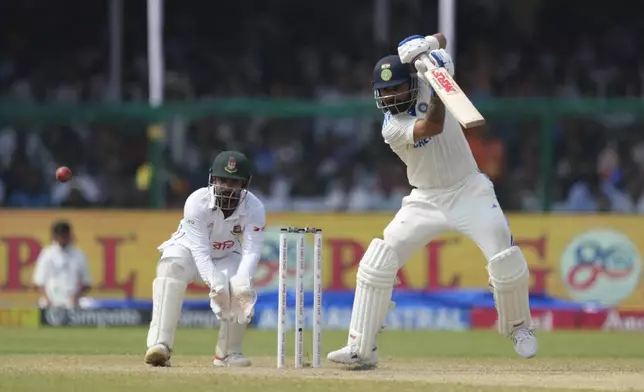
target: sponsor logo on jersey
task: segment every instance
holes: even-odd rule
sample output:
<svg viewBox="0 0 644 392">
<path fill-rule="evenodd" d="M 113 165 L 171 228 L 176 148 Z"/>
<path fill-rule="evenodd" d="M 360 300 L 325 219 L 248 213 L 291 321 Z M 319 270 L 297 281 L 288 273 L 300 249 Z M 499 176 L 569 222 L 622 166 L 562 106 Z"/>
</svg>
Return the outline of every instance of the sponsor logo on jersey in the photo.
<svg viewBox="0 0 644 392">
<path fill-rule="evenodd" d="M 265 226 L 257 227 L 259 226 L 253 226 L 253 231 L 256 232 L 263 232 L 265 230 Z"/>
<path fill-rule="evenodd" d="M 420 140 L 414 144 L 413 148 L 421 148 L 427 145 L 431 142 L 431 137 L 429 138 L 427 138 Z"/>
<path fill-rule="evenodd" d="M 231 240 L 225 240 L 227 241 L 219 242 L 213 242 L 213 249 L 216 250 L 224 250 L 232 248 L 235 244 L 235 242 Z"/>
</svg>

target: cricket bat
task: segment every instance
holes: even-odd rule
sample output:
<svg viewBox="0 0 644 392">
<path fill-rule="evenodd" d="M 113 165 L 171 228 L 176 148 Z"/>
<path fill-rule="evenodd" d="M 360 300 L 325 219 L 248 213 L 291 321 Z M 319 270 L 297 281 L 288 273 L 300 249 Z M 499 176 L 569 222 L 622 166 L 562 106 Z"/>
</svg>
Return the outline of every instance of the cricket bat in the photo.
<svg viewBox="0 0 644 392">
<path fill-rule="evenodd" d="M 443 68 L 435 68 L 428 56 L 429 55 L 423 54 L 415 61 L 421 61 L 429 71 L 424 72 L 423 74 L 446 107 L 459 122 L 463 128 L 467 129 L 483 125 L 485 124 L 485 120 L 480 113 L 461 89 L 451 76 L 448 71 Z M 444 48 L 446 44 L 446 39 L 439 34 L 434 35 L 440 43 L 440 47 Z"/>
</svg>

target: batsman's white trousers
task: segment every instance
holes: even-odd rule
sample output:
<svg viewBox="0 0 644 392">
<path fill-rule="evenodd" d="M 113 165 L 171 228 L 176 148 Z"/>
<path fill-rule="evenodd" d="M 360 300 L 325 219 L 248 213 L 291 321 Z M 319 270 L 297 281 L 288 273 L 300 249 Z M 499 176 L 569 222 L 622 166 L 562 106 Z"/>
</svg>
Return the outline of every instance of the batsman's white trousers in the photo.
<svg viewBox="0 0 644 392">
<path fill-rule="evenodd" d="M 384 241 L 394 249 L 402 266 L 416 252 L 438 236 L 449 231 L 456 231 L 468 237 L 476 243 L 488 261 L 494 256 L 513 246 L 513 240 L 507 220 L 497 200 L 492 182 L 483 174 L 477 172 L 467 177 L 459 184 L 451 189 L 433 190 L 414 189 L 409 195 L 403 198 L 401 208 L 384 231 Z"/>
</svg>

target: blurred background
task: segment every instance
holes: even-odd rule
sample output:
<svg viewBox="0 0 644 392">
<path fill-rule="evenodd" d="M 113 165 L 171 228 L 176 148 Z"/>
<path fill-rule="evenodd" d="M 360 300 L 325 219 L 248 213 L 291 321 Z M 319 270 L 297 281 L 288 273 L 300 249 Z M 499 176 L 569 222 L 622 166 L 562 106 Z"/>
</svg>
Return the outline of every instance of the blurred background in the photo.
<svg viewBox="0 0 644 392">
<path fill-rule="evenodd" d="M 4 1 L 0 6 L 0 204 L 6 207 L 51 208 L 55 207 L 180 208 L 189 192 L 205 185 L 210 162 L 221 149 L 240 149 L 253 158 L 256 173 L 251 187 L 272 210 L 395 211 L 408 190 L 403 165 L 379 136 L 382 116 L 373 103 L 370 81 L 372 67 L 379 58 L 394 51 L 398 41 L 410 34 L 438 31 L 439 1 L 390 0 L 303 2 L 270 0 L 249 2 L 197 2 L 189 8 L 181 1 L 167 0 L 163 10 L 164 108 L 149 111 L 146 1 Z M 487 126 L 467 133 L 480 168 L 494 180 L 502 206 L 509 211 L 608 211 L 618 213 L 644 213 L 644 134 L 641 121 L 644 68 L 641 53 L 643 28 L 629 5 L 609 7 L 598 1 L 579 2 L 487 0 L 458 0 L 450 49 L 457 60 L 457 80 L 487 118 Z M 77 179 L 66 185 L 56 184 L 53 173 L 58 165 L 69 165 Z M 151 123 L 165 127 L 164 139 L 148 138 Z"/>
<path fill-rule="evenodd" d="M 285 0 L 209 1 L 149 0 L 24 0 L 0 2 L 0 295 L 0 304 L 35 303 L 34 265 L 53 236 L 52 225 L 69 224 L 68 235 L 88 261 L 74 281 L 83 294 L 97 299 L 142 300 L 138 305 L 94 302 L 98 308 L 148 309 L 158 245 L 176 229 L 184 201 L 193 190 L 205 186 L 211 161 L 220 150 L 237 149 L 249 155 L 256 169 L 250 188 L 264 202 L 270 215 L 266 244 L 258 280 L 266 306 L 258 310 L 257 324 L 271 328 L 275 320 L 261 316 L 273 312 L 277 247 L 276 229 L 281 225 L 314 225 L 325 229 L 325 289 L 343 296 L 327 296 L 326 312 L 336 312 L 337 329 L 347 328 L 357 263 L 371 238 L 379 236 L 409 190 L 404 166 L 381 139 L 382 113 L 376 109 L 371 88 L 372 68 L 380 57 L 396 52 L 396 44 L 408 35 L 444 32 L 456 64 L 456 79 L 486 118 L 487 126 L 466 132 L 480 169 L 492 179 L 517 241 L 529 260 L 537 317 L 545 327 L 644 328 L 644 287 L 641 283 L 642 221 L 644 210 L 644 25 L 632 2 L 529 0 L 329 0 L 322 2 Z M 449 234 L 431 243 L 401 270 L 398 305 L 392 316 L 393 328 L 457 329 L 493 326 L 495 317 L 481 252 L 468 239 Z M 191 286 L 188 297 L 200 301 L 195 306 L 211 316 L 202 286 Z M 63 164 L 74 171 L 73 181 L 58 184 L 53 173 Z M 458 304 L 448 297 L 427 301 L 447 288 L 462 290 Z M 582 323 L 579 316 L 590 304 L 606 308 Z M 450 309 L 456 311 L 447 326 L 434 323 Z M 425 296 L 404 297 L 405 290 L 426 292 Z M 62 322 L 44 317 L 42 323 Z"/>
</svg>

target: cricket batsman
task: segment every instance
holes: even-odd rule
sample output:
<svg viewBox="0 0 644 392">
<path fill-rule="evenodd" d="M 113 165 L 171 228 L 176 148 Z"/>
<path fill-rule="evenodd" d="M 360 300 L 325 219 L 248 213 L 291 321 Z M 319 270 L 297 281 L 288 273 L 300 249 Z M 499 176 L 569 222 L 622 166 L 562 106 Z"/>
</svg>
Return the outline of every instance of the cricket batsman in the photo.
<svg viewBox="0 0 644 392">
<path fill-rule="evenodd" d="M 498 202 L 492 182 L 479 171 L 460 125 L 445 107 L 423 76 L 424 69 L 415 69 L 415 60 L 422 54 L 428 54 L 434 68 L 444 67 L 453 77 L 454 65 L 449 54 L 444 50 L 445 39 L 441 34 L 425 37 L 417 35 L 406 38 L 398 45 L 398 55 L 385 56 L 376 64 L 373 74 L 373 90 L 377 106 L 384 111 L 382 134 L 385 141 L 406 165 L 409 184 L 414 187 L 409 195 L 403 198 L 401 208 L 384 230 L 383 239 L 376 238 L 372 240 L 359 265 L 347 346 L 327 354 L 330 361 L 346 364 L 374 365 L 378 362 L 377 337 L 388 311 L 397 272 L 414 253 L 438 236 L 447 231 L 456 231 L 468 237 L 478 245 L 487 260 L 487 269 L 498 315 L 498 329 L 501 335 L 512 340 L 516 354 L 526 358 L 534 357 L 538 350 L 537 340 L 532 329 L 529 305 L 529 272 L 527 263 L 520 249 L 515 245 L 505 216 Z"/>
<path fill-rule="evenodd" d="M 220 322 L 220 327 L 213 366 L 249 366 L 250 362 L 242 353 L 242 341 L 245 330 L 252 317 L 257 297 L 253 284 L 253 278 L 263 247 L 266 216 L 262 202 L 248 190 L 251 179 L 251 164 L 244 154 L 236 151 L 224 151 L 216 157 L 210 170 L 209 184 L 191 194 L 185 202 L 184 214 L 176 232 L 158 248 L 162 254 L 158 263 L 156 277 L 153 282 L 153 314 L 147 338 L 146 363 L 155 366 L 169 366 L 176 329 L 179 321 L 185 292 L 188 284 L 194 281 L 204 282 L 209 288 L 210 306 Z"/>
</svg>

